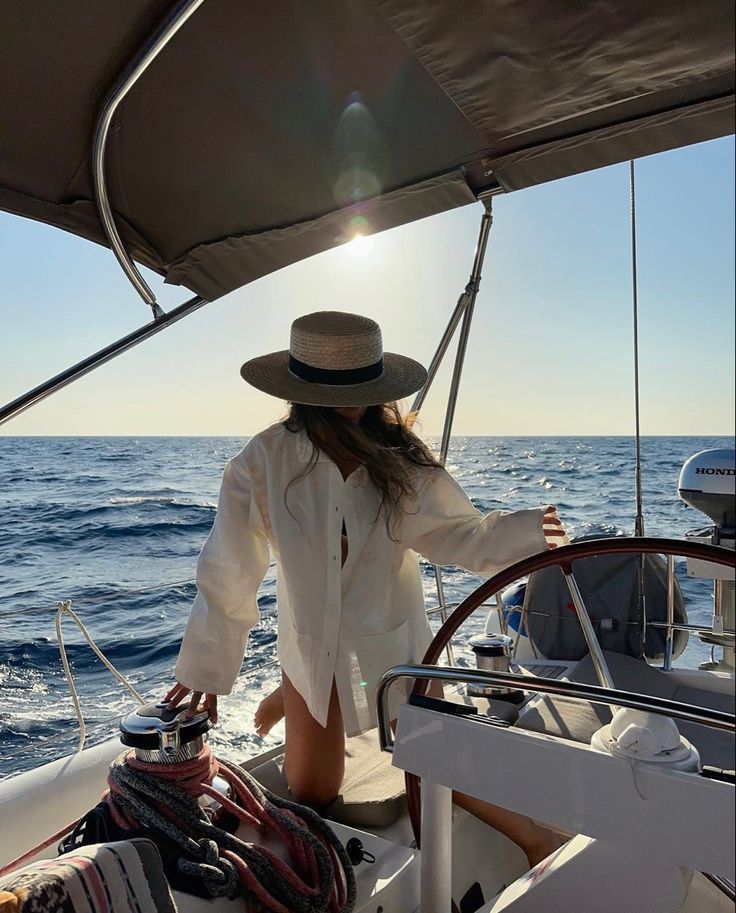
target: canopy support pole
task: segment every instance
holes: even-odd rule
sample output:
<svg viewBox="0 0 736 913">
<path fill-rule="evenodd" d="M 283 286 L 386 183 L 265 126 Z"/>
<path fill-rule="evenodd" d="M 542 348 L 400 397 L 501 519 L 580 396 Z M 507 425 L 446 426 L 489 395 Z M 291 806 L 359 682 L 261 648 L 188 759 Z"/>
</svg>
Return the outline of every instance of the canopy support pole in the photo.
<svg viewBox="0 0 736 913">
<path fill-rule="evenodd" d="M 188 301 L 139 328 L 26 393 L 0 409 L 0 426 L 37 403 L 103 364 L 120 355 L 208 303 L 206 299 L 196 296 Z"/>
<path fill-rule="evenodd" d="M 439 461 L 444 466 L 448 452 L 459 389 L 475 303 L 481 279 L 481 272 L 492 222 L 492 196 L 482 200 L 485 209 L 482 219 L 470 278 L 459 298 L 450 320 L 428 369 L 427 381 L 416 397 L 411 409 L 412 414 L 418 412 L 425 400 L 437 372 L 459 323 L 462 318 L 462 323 L 448 399 L 440 448 Z M 447 620 L 446 603 L 441 568 L 435 564 L 434 571 L 441 619 L 443 623 Z M 454 666 L 454 656 L 451 644 L 447 643 L 447 655 L 449 663 Z"/>
<path fill-rule="evenodd" d="M 96 123 L 93 145 L 93 173 L 96 203 L 101 223 L 114 254 L 125 274 L 143 300 L 151 307 L 155 319 L 163 317 L 164 313 L 156 301 L 156 297 L 126 251 L 116 226 L 107 190 L 105 171 L 105 150 L 110 127 L 117 108 L 140 77 L 187 20 L 205 0 L 187 0 L 166 20 L 152 39 L 118 80 L 104 102 Z"/>
</svg>

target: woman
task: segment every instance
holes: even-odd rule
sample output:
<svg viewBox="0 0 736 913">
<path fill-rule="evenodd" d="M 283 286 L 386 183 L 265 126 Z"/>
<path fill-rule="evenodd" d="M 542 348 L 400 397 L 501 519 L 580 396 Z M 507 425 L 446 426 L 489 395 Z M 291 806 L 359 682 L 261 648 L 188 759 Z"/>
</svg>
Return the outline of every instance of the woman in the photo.
<svg viewBox="0 0 736 913">
<path fill-rule="evenodd" d="M 402 420 L 394 402 L 420 389 L 426 381 L 426 370 L 411 358 L 383 352 L 380 328 L 374 321 L 350 313 L 320 312 L 299 318 L 292 324 L 290 350 L 259 357 L 244 364 L 240 374 L 249 383 L 292 404 L 288 419 L 255 436 L 225 469 L 215 523 L 197 564 L 198 589 L 175 670 L 176 684 L 165 698 L 176 705 L 191 691 L 190 708 L 198 708 L 201 697 L 216 720 L 218 695 L 229 693 L 241 666 L 249 631 L 258 620 L 257 590 L 269 566 L 269 545 L 277 559 L 278 651 L 282 672 L 282 691 L 272 698 L 278 716 L 282 704 L 286 729 L 285 773 L 295 801 L 324 809 L 338 796 L 344 773 L 344 738 L 375 726 L 374 690 L 381 674 L 394 665 L 420 661 L 431 639 L 424 604 L 417 552 L 436 564 L 455 564 L 486 575 L 565 540 L 553 507 L 480 515 L 461 489 Z M 533 864 L 559 845 L 555 836 L 526 818 L 458 794 L 455 801 L 518 842 Z"/>
</svg>

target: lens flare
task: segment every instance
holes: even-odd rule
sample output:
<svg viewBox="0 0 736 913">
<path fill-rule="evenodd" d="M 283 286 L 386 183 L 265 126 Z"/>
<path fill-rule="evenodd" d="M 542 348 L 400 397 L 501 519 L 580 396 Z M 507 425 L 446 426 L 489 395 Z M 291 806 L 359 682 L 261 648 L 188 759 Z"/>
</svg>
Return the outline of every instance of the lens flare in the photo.
<svg viewBox="0 0 736 913">
<path fill-rule="evenodd" d="M 346 249 L 354 256 L 364 256 L 369 252 L 373 245 L 373 237 L 369 235 L 364 235 L 361 233 L 357 233 L 350 238 L 345 245 Z"/>
</svg>

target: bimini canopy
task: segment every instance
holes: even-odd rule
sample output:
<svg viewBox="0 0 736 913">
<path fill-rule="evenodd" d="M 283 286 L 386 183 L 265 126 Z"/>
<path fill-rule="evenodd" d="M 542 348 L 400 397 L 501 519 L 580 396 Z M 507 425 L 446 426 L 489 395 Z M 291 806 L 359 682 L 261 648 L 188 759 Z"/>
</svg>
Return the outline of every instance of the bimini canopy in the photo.
<svg viewBox="0 0 736 913">
<path fill-rule="evenodd" d="M 508 191 L 733 132 L 734 99 L 734 1 L 633 0 L 268 0 L 204 0 L 124 98 L 115 116 L 106 153 L 109 196 L 122 239 L 135 259 L 210 300 L 269 272 L 346 240 L 352 233 L 386 229 L 472 201 L 485 192 Z M 91 150 L 97 117 L 115 82 L 172 12 L 172 0 L 23 0 L 0 8 L 0 208 L 45 222 L 106 244 L 94 200 Z"/>
</svg>

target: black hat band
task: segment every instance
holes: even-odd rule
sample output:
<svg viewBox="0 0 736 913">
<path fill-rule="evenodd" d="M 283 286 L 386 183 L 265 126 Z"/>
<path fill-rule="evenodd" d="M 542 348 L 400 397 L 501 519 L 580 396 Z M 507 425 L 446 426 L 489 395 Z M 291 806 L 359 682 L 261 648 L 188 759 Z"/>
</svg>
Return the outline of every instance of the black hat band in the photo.
<svg viewBox="0 0 736 913">
<path fill-rule="evenodd" d="M 383 358 L 372 364 L 363 367 L 351 369 L 327 369 L 314 367 L 298 360 L 290 354 L 288 367 L 290 372 L 299 379 L 311 383 L 340 386 L 352 385 L 362 383 L 380 378 L 384 372 L 384 365 Z"/>
</svg>

